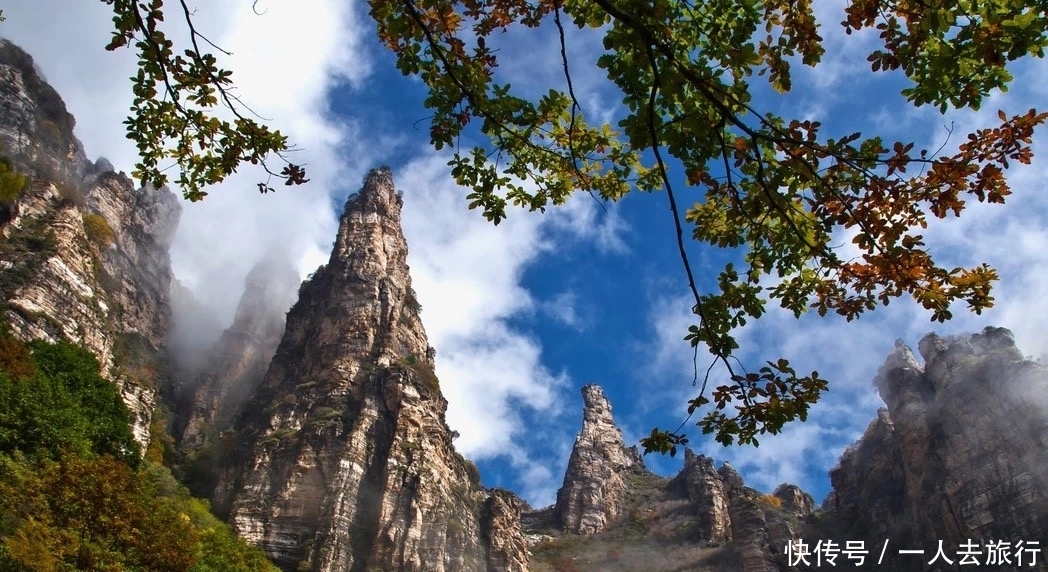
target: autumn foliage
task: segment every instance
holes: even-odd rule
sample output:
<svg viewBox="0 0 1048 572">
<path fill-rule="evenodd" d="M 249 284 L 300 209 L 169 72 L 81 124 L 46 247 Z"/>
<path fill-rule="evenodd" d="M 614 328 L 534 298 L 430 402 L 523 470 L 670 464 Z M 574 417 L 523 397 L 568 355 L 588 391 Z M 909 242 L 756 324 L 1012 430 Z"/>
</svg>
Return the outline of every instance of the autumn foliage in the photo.
<svg viewBox="0 0 1048 572">
<path fill-rule="evenodd" d="M 13 572 L 149 570 L 159 572 L 260 572 L 275 570 L 260 551 L 249 547 L 209 513 L 205 502 L 190 497 L 165 468 L 139 460 L 139 450 L 130 432 L 130 415 L 113 384 L 99 375 L 98 361 L 85 349 L 65 342 L 54 344 L 37 342 L 27 345 L 0 328 L 0 569 Z"/>
<path fill-rule="evenodd" d="M 635 190 L 667 192 L 696 320 L 685 339 L 706 347 L 728 372 L 727 379 L 707 393 L 708 376 L 688 412 L 706 411 L 698 425 L 724 443 L 756 443 L 758 434 L 777 433 L 788 420 L 802 419 L 828 383 L 815 372 L 801 377 L 781 357 L 752 372 L 736 360 L 734 329 L 762 316 L 771 301 L 799 315 L 809 310 L 854 318 L 903 295 L 911 296 L 938 321 L 949 319 L 955 301 L 978 313 L 994 304 L 990 288 L 999 275 L 986 265 L 950 269 L 937 263 L 922 233 L 930 219 L 960 215 L 969 200 L 1002 203 L 1011 192 L 1004 174 L 1011 165 L 1030 163 L 1033 131 L 1048 115 L 1034 110 L 998 115 L 1001 124 L 972 132 L 953 154 L 862 133 L 831 134 L 817 121 L 779 116 L 757 106 L 758 77 L 782 95 L 793 90 L 793 66 L 818 66 L 825 51 L 812 1 L 746 0 L 625 2 L 614 0 L 403 0 L 369 0 L 381 40 L 394 52 L 401 72 L 421 78 L 428 86 L 432 145 L 453 148 L 452 173 L 469 194 L 470 205 L 496 224 L 506 217 L 509 205 L 540 211 L 581 191 L 612 202 Z M 902 69 L 913 83 L 902 94 L 915 104 L 978 108 L 985 97 L 1011 80 L 1005 64 L 1026 55 L 1042 56 L 1048 24 L 1043 4 L 1010 1 L 936 4 L 885 0 L 853 0 L 835 23 L 851 33 L 868 28 L 878 29 L 882 45 L 867 57 L 873 72 Z M 560 46 L 563 81 L 532 97 L 502 81 L 498 70 L 508 35 L 538 27 Z M 602 35 L 605 52 L 593 62 L 622 96 L 623 109 L 615 125 L 587 120 L 572 84 L 575 62 L 566 52 L 572 33 Z M 699 243 L 736 252 L 735 260 L 720 270 L 715 291 L 701 292 L 693 275 L 684 236 Z M 681 434 L 655 430 L 643 441 L 647 449 L 672 453 L 688 440 Z M 682 186 L 702 198 L 689 206 L 676 203 Z M 859 256 L 844 255 L 840 237 L 847 237 Z"/>
</svg>

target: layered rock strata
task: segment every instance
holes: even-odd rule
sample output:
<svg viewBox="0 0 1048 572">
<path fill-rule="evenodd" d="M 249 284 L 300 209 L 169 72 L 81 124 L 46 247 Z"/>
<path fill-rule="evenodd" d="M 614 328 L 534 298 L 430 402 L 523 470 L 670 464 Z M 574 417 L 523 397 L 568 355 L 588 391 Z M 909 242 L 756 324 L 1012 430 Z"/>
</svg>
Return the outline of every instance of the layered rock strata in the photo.
<svg viewBox="0 0 1048 572">
<path fill-rule="evenodd" d="M 563 531 L 575 534 L 593 534 L 603 531 L 623 516 L 628 486 L 628 475 L 635 470 L 645 470 L 636 448 L 629 449 L 625 446 L 621 431 L 615 423 L 610 403 L 599 386 L 590 384 L 582 388 L 584 406 L 582 428 L 576 439 L 568 464 L 562 487 L 558 491 L 554 514 L 555 521 Z"/>
<path fill-rule="evenodd" d="M 215 507 L 226 513 L 239 535 L 264 548 L 281 568 L 323 571 L 524 571 L 527 558 L 519 525 L 520 505 L 502 494 L 481 489 L 476 468 L 455 452 L 445 417 L 447 402 L 441 394 L 406 264 L 407 248 L 400 226 L 401 201 L 388 168 L 369 173 L 360 192 L 348 198 L 330 261 L 301 286 L 298 301 L 288 313 L 284 335 L 257 395 L 235 426 L 243 444 L 232 452 L 215 493 Z"/>
<path fill-rule="evenodd" d="M 68 340 L 84 345 L 99 358 L 103 374 L 116 382 L 132 414 L 134 436 L 145 446 L 161 377 L 157 368 L 170 318 L 168 295 L 171 273 L 168 249 L 181 212 L 176 198 L 168 190 L 137 189 L 126 176 L 113 173 L 105 159 L 91 166 L 72 132 L 74 123 L 57 94 L 38 75 L 30 57 L 14 45 L 0 39 L 0 152 L 29 181 L 25 189 L 2 207 L 0 256 L 2 317 L 15 334 L 27 339 Z"/>
</svg>

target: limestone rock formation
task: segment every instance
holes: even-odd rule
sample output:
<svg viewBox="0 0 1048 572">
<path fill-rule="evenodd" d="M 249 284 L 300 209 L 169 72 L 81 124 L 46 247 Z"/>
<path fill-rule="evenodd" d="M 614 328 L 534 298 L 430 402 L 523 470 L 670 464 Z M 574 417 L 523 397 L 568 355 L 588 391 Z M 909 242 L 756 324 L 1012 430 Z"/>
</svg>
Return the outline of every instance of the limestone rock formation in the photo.
<svg viewBox="0 0 1048 572">
<path fill-rule="evenodd" d="M 17 170 L 39 179 L 47 180 L 61 187 L 79 185 L 81 179 L 91 168 L 81 144 L 74 135 L 75 120 L 67 110 L 61 97 L 38 72 L 31 56 L 7 40 L 0 39 L 0 139 L 0 154 L 11 160 Z"/>
<path fill-rule="evenodd" d="M 275 250 L 257 264 L 246 277 L 244 292 L 235 314 L 233 324 L 225 330 L 210 352 L 207 362 L 199 376 L 187 389 L 187 409 L 182 415 L 181 445 L 185 449 L 193 449 L 203 445 L 209 437 L 213 437 L 228 429 L 241 405 L 252 396 L 262 380 L 284 332 L 285 313 L 296 298 L 301 279 L 288 258 Z"/>
<path fill-rule="evenodd" d="M 799 536 L 801 522 L 813 512 L 814 500 L 794 485 L 783 484 L 770 496 L 745 486 L 742 478 L 727 462 L 718 470 L 711 459 L 685 448 L 683 469 L 670 480 L 647 471 L 635 446 L 627 448 L 613 419 L 610 405 L 600 387 L 591 385 L 582 388 L 585 405 L 583 427 L 576 441 L 555 507 L 526 513 L 522 519 L 533 549 L 533 570 L 543 572 L 547 570 L 612 571 L 643 569 L 655 572 L 675 570 L 740 570 L 744 572 L 765 572 L 785 570 L 784 546 Z M 561 545 L 577 547 L 572 552 L 559 549 Z M 559 541 L 557 536 L 572 535 L 570 540 Z"/>
<path fill-rule="evenodd" d="M 14 45 L 0 39 L 0 154 L 8 158 L 16 169 L 30 176 L 29 186 L 5 206 L 0 223 L 0 267 L 4 273 L 0 285 L 3 318 L 15 334 L 27 339 L 68 340 L 84 345 L 98 357 L 104 374 L 118 384 L 134 419 L 133 433 L 139 442 L 146 445 L 159 382 L 156 364 L 165 339 L 170 313 L 167 301 L 171 271 L 167 250 L 181 211 L 176 199 L 168 190 L 136 189 L 126 176 L 97 171 L 84 158 L 82 147 L 72 133 L 73 121 L 57 94 L 38 75 L 30 57 Z"/>
<path fill-rule="evenodd" d="M 281 568 L 321 571 L 524 571 L 527 558 L 519 526 L 519 504 L 479 486 L 477 469 L 455 452 L 445 417 L 447 402 L 441 394 L 406 264 L 407 248 L 400 226 L 401 201 L 388 168 L 369 173 L 360 192 L 347 201 L 330 261 L 301 286 L 298 300 L 287 316 L 285 332 L 260 389 L 234 427 L 242 444 L 231 452 L 215 493 L 214 506 L 228 516 L 239 535 L 264 548 Z"/>
<path fill-rule="evenodd" d="M 918 343 L 923 366 L 906 346 L 897 346 L 878 372 L 875 383 L 886 405 L 858 443 L 844 453 L 839 466 L 830 473 L 834 491 L 824 505 L 849 530 L 880 539 L 890 538 L 919 547 L 936 546 L 940 540 L 953 550 L 968 539 L 1016 541 L 1048 539 L 1048 374 L 1048 367 L 1022 358 L 1008 329 L 988 328 L 979 334 L 942 338 L 931 333 Z"/>
<path fill-rule="evenodd" d="M 684 466 L 677 478 L 684 483 L 688 499 L 692 502 L 697 520 L 695 530 L 697 539 L 712 544 L 721 544 L 731 541 L 730 500 L 728 496 L 728 486 L 715 468 L 713 460 L 703 455 L 697 455 L 690 449 L 685 449 Z"/>
<path fill-rule="evenodd" d="M 764 495 L 755 490 L 743 485 L 743 479 L 727 462 L 718 470 L 727 498 L 728 511 L 731 524 L 732 546 L 740 560 L 740 569 L 745 572 L 776 572 L 786 569 L 784 547 L 799 536 L 797 518 L 803 516 L 783 503 L 779 497 L 772 495 Z M 813 503 L 809 495 L 807 501 L 799 504 L 810 507 Z M 781 485 L 778 490 L 789 490 L 790 485 Z M 780 500 L 777 504 L 772 498 Z"/>
<path fill-rule="evenodd" d="M 593 534 L 602 531 L 622 517 L 628 485 L 626 476 L 635 469 L 644 470 L 643 464 L 636 451 L 627 449 L 620 430 L 613 419 L 611 406 L 600 387 L 592 384 L 583 387 L 584 413 L 582 429 L 576 438 L 562 486 L 558 491 L 554 517 L 564 531 L 575 534 Z"/>
<path fill-rule="evenodd" d="M 715 469 L 713 461 L 704 455 L 696 455 L 689 449 L 685 449 L 685 466 L 674 480 L 677 487 L 684 486 L 694 519 L 692 541 L 712 545 L 729 545 L 732 551 L 738 555 L 741 569 L 747 572 L 777 571 L 784 566 L 783 549 L 787 542 L 798 537 L 798 522 L 813 512 L 814 500 L 794 485 L 781 484 L 772 495 L 764 494 L 745 486 L 742 478 L 729 463 L 724 463 L 720 469 Z"/>
<path fill-rule="evenodd" d="M 526 504 L 512 492 L 501 489 L 494 489 L 487 497 L 482 509 L 481 525 L 482 541 L 487 548 L 487 571 L 528 571 L 528 551 L 521 527 L 522 512 Z"/>
</svg>

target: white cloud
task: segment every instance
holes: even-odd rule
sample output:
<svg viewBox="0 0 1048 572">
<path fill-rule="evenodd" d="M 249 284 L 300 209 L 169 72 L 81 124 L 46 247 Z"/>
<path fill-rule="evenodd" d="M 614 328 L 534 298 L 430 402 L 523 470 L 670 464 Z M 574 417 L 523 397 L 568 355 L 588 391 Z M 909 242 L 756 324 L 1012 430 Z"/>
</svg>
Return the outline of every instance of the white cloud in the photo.
<svg viewBox="0 0 1048 572">
<path fill-rule="evenodd" d="M 590 321 L 586 316 L 582 315 L 579 308 L 581 302 L 574 291 L 563 291 L 549 299 L 539 303 L 539 308 L 544 316 L 554 321 L 579 331 L 585 330 Z"/>
<path fill-rule="evenodd" d="M 554 229 L 558 230 L 580 241 L 594 244 L 602 254 L 628 254 L 628 248 L 623 235 L 628 234 L 629 226 L 622 217 L 618 205 L 598 203 L 597 199 L 585 193 L 576 193 L 566 203 L 548 211 L 547 216 Z"/>
<path fill-rule="evenodd" d="M 431 343 L 437 350 L 436 368 L 448 403 L 448 423 L 461 434 L 455 445 L 465 455 L 482 460 L 505 459 L 516 472 L 517 492 L 538 507 L 550 503 L 563 475 L 557 472 L 564 463 L 574 437 L 573 431 L 563 431 L 561 421 L 574 425 L 578 411 L 566 411 L 563 405 L 574 386 L 565 372 L 553 372 L 543 365 L 541 344 L 533 335 L 511 324 L 513 318 L 556 311 L 558 320 L 572 327 L 583 327 L 586 318 L 578 313 L 576 297 L 567 289 L 549 301 L 537 301 L 522 285 L 524 270 L 544 256 L 549 256 L 564 234 L 602 251 L 623 242 L 619 235 L 624 227 L 612 214 L 599 221 L 598 206 L 588 197 L 574 197 L 565 210 L 555 209 L 545 214 L 514 210 L 497 228 L 468 207 L 464 190 L 453 183 L 443 157 L 430 157 L 412 161 L 394 173 L 398 190 L 404 193 L 403 225 L 408 242 L 412 281 L 423 309 L 422 317 Z"/>
<path fill-rule="evenodd" d="M 455 444 L 466 455 L 484 459 L 509 451 L 524 431 L 518 408 L 523 407 L 557 414 L 558 396 L 567 384 L 565 376 L 547 371 L 541 362 L 541 347 L 529 334 L 511 329 L 506 321 L 515 314 L 532 312 L 535 302 L 520 283 L 524 268 L 546 250 L 542 233 L 543 217 L 527 213 L 514 213 L 497 228 L 466 206 L 465 193 L 453 185 L 446 166 L 439 158 L 415 160 L 396 173 L 397 187 L 404 192 L 404 228 L 408 241 L 412 280 L 423 308 L 423 320 L 432 345 L 437 349 L 437 370 L 449 402 L 448 421 L 462 435 Z"/>
<path fill-rule="evenodd" d="M 447 422 L 461 434 L 455 445 L 465 455 L 482 460 L 504 459 L 518 473 L 515 484 L 519 494 L 538 507 L 552 501 L 562 475 L 556 472 L 566 461 L 565 449 L 569 451 L 574 432 L 562 430 L 561 420 L 574 424 L 577 411 L 565 411 L 563 404 L 574 387 L 565 373 L 549 371 L 542 363 L 542 346 L 531 334 L 512 325 L 512 318 L 529 315 L 549 307 L 536 301 L 522 285 L 524 269 L 551 252 L 553 237 L 574 225 L 588 224 L 594 216 L 583 207 L 569 211 L 577 216 L 573 223 L 568 214 L 553 216 L 514 210 L 497 228 L 466 206 L 465 192 L 453 184 L 443 158 L 433 157 L 414 161 L 395 172 L 397 188 L 404 193 L 404 228 L 409 244 L 409 260 L 413 283 L 423 308 L 422 317 L 431 343 L 437 350 L 436 369 L 449 404 Z M 570 293 L 553 299 L 562 311 L 561 320 L 573 320 Z"/>
<path fill-rule="evenodd" d="M 246 273 L 273 243 L 288 247 L 297 256 L 303 275 L 326 259 L 336 227 L 330 201 L 347 172 L 358 174 L 348 178 L 355 181 L 373 155 L 370 147 L 361 146 L 353 153 L 342 153 L 343 146 L 356 144 L 354 125 L 336 121 L 326 112 L 326 93 L 337 83 L 348 90 L 365 79 L 370 61 L 362 47 L 364 33 L 355 4 L 328 0 L 305 0 L 292 3 L 267 1 L 257 5 L 262 16 L 254 14 L 249 3 L 199 6 L 193 18 L 198 31 L 234 55 L 219 62 L 232 69 L 237 92 L 253 110 L 279 128 L 302 150 L 290 158 L 308 165 L 310 184 L 261 198 L 254 186 L 265 174 L 258 171 L 241 172 L 212 190 L 205 201 L 186 206 L 172 252 L 175 275 L 227 322 L 231 319 Z M 4 11 L 8 18 L 0 32 L 29 51 L 77 120 L 77 132 L 89 157 L 107 156 L 119 170 L 130 172 L 136 159 L 135 147 L 124 137 L 122 124 L 132 100 L 129 77 L 135 72 L 133 52 L 129 49 L 105 52 L 112 24 L 110 7 L 98 2 L 67 3 L 56 0 L 20 0 Z M 171 10 L 167 19 L 174 39 L 181 35 L 177 11 Z M 345 156 L 357 158 L 348 164 Z"/>
<path fill-rule="evenodd" d="M 870 71 L 870 64 L 865 58 L 877 48 L 879 39 L 875 30 L 867 29 L 858 32 L 853 31 L 849 34 L 841 22 L 846 19 L 845 8 L 848 3 L 841 0 L 823 0 L 812 5 L 816 20 L 819 24 L 818 34 L 824 39 L 822 43 L 825 51 L 819 64 L 814 68 L 801 65 L 799 61 L 794 69 L 798 71 L 797 79 L 810 80 L 823 96 L 836 95 L 836 88 L 844 83 Z"/>
</svg>

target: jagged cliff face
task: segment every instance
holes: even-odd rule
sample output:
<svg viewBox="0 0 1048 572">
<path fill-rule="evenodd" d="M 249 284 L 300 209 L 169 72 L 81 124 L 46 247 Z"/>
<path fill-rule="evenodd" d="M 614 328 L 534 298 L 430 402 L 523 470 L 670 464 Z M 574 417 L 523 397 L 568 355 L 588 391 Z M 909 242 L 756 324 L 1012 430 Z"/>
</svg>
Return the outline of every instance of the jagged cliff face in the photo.
<svg viewBox="0 0 1048 572">
<path fill-rule="evenodd" d="M 438 571 L 525 570 L 527 558 L 519 525 L 520 503 L 511 496 L 481 490 L 475 468 L 454 451 L 444 416 L 447 407 L 433 372 L 433 354 L 420 321 L 406 262 L 407 248 L 400 226 L 401 199 L 395 191 L 389 170 L 370 172 L 361 191 L 348 199 L 330 261 L 301 286 L 298 301 L 288 313 L 285 332 L 262 385 L 235 428 L 245 443 L 234 451 L 215 491 L 215 507 L 226 512 L 239 534 L 262 547 L 285 569 L 303 567 L 319 571 Z"/>
<path fill-rule="evenodd" d="M 136 189 L 126 176 L 114 174 L 104 160 L 93 166 L 84 159 L 82 147 L 72 133 L 73 121 L 56 93 L 36 74 L 32 61 L 23 51 L 5 41 L 0 41 L 0 153 L 9 158 L 16 169 L 31 176 L 29 187 L 5 207 L 0 219 L 3 317 L 15 334 L 27 339 L 68 340 L 87 346 L 99 359 L 104 374 L 118 384 L 134 418 L 133 431 L 138 442 L 146 444 L 159 381 L 155 360 L 164 343 L 170 314 L 166 299 L 171 275 L 167 250 L 181 211 L 171 192 Z"/>
<path fill-rule="evenodd" d="M 798 537 L 800 523 L 813 512 L 813 499 L 793 485 L 782 485 L 770 496 L 745 486 L 740 475 L 726 463 L 718 470 L 711 459 L 686 449 L 683 470 L 671 480 L 649 473 L 635 447 L 627 448 L 611 414 L 611 407 L 599 386 L 584 386 L 583 428 L 575 443 L 563 485 L 552 510 L 534 511 L 523 516 L 534 549 L 533 572 L 570 570 L 607 572 L 644 569 L 653 572 L 683 570 L 766 572 L 785 570 L 785 543 Z"/>
<path fill-rule="evenodd" d="M 236 311 L 233 324 L 225 330 L 209 354 L 206 364 L 197 379 L 191 381 L 185 391 L 185 409 L 180 414 L 178 429 L 183 449 L 196 449 L 231 427 L 234 416 L 246 400 L 254 394 L 260 384 L 284 332 L 285 314 L 297 296 L 300 277 L 287 257 L 274 252 L 258 263 L 246 276 L 244 293 Z"/>
<path fill-rule="evenodd" d="M 926 549 L 941 541 L 953 548 L 970 539 L 1015 541 L 1048 539 L 1048 412 L 1045 408 L 1048 391 L 1048 368 L 1022 358 L 1008 329 L 987 328 L 983 333 L 950 338 L 929 334 L 918 345 L 923 365 L 899 342 L 874 380 L 887 407 L 868 428 L 860 441 L 846 452 L 830 477 L 834 488 L 826 507 L 852 532 L 882 539 L 888 537 Z"/>
<path fill-rule="evenodd" d="M 58 93 L 39 74 L 31 57 L 19 47 L 0 38 L 0 137 L 1 153 L 13 162 L 18 171 L 56 183 L 78 185 L 84 175 L 91 167 L 81 144 L 73 134 L 75 122 Z"/>
</svg>

